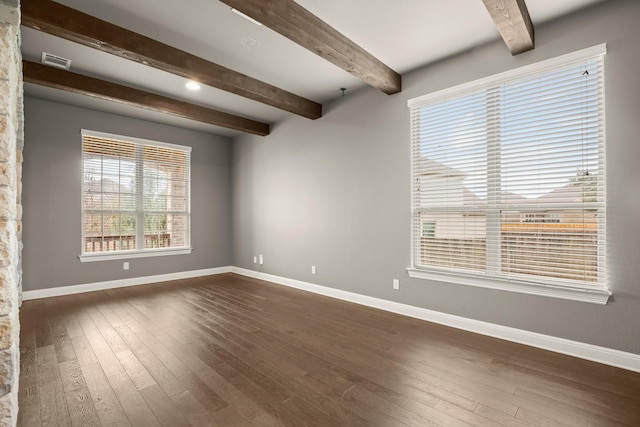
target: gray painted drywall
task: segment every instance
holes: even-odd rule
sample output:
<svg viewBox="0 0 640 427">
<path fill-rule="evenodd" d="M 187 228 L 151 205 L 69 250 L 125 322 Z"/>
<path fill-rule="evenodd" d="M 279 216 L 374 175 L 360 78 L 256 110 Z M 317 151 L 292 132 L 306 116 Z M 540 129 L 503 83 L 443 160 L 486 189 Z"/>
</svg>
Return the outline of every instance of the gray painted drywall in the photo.
<svg viewBox="0 0 640 427">
<path fill-rule="evenodd" d="M 640 40 L 640 1 L 630 0 L 608 2 L 536 28 L 536 50 L 513 58 L 500 40 L 403 76 L 403 92 L 389 97 L 371 88 L 352 93 L 325 107 L 325 117 L 315 121 L 293 116 L 277 125 L 270 136 L 262 138 L 247 135 L 236 138 L 233 147 L 233 263 L 237 266 L 254 270 L 253 255 L 264 254 L 264 272 L 466 317 L 640 354 L 640 142 L 640 50 L 637 45 Z M 407 99 L 605 42 L 609 45 L 606 60 L 606 111 L 608 182 L 608 264 L 613 297 L 606 306 L 408 278 L 405 268 L 409 266 L 409 140 Z M 392 278 L 401 278 L 401 290 L 392 291 Z M 311 265 L 317 265 L 317 275 L 311 275 Z"/>
<path fill-rule="evenodd" d="M 75 107 L 27 97 L 25 101 L 25 140 L 23 174 L 23 270 L 25 291 L 203 269 L 230 265 L 231 255 L 230 178 L 231 140 L 227 138 Z M 123 261 L 80 262 L 78 258 L 81 248 L 81 180 L 81 145 L 80 132 L 82 128 L 98 131 L 192 146 L 191 188 L 192 238 L 193 253 L 185 255 L 130 259 L 130 270 L 123 271 Z"/>
</svg>

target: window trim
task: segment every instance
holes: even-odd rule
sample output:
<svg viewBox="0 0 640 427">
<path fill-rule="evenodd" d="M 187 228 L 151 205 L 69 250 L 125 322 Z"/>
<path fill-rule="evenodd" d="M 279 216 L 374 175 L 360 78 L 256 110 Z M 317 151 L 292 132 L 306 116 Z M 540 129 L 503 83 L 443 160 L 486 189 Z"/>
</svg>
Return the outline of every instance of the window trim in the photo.
<svg viewBox="0 0 640 427">
<path fill-rule="evenodd" d="M 152 257 L 174 255 L 181 255 L 190 254 L 194 248 L 188 247 L 186 248 L 177 248 L 173 249 L 169 248 L 156 249 L 158 248 L 144 250 L 144 251 L 137 250 L 125 251 L 111 251 L 107 253 L 85 254 L 79 255 L 78 257 L 81 262 L 85 262 L 104 261 L 126 259 Z"/>
<path fill-rule="evenodd" d="M 574 286 L 569 284 L 555 285 L 551 283 L 537 283 L 531 280 L 516 280 L 518 278 L 502 279 L 479 273 L 468 273 L 444 267 L 431 266 L 427 269 L 414 267 L 415 240 L 413 234 L 413 215 L 412 213 L 410 247 L 410 266 L 407 270 L 408 275 L 413 278 L 499 290 L 536 295 L 605 305 L 612 294 L 608 286 L 597 285 L 591 288 Z M 568 63 L 606 54 L 606 43 L 595 46 L 493 75 L 410 99 L 406 102 L 409 109 L 419 106 L 433 100 L 446 97 L 450 95 L 472 90 L 480 86 L 487 86 L 515 78 L 525 74 L 540 72 L 553 67 L 562 66 Z M 606 133 L 606 124 L 602 125 Z M 414 167 L 412 159 L 410 167 Z M 600 243 L 597 251 L 601 250 Z"/>
<path fill-rule="evenodd" d="M 597 56 L 606 54 L 606 43 L 597 45 L 574 52 L 517 68 L 476 80 L 451 87 L 407 100 L 407 103 L 409 108 L 437 98 L 445 97 L 451 94 L 458 93 L 471 90 L 479 86 L 489 85 L 521 76 L 524 73 L 534 73 L 543 71 L 549 68 L 565 65 L 567 63 L 586 59 Z"/>
<path fill-rule="evenodd" d="M 412 268 L 407 269 L 408 275 L 412 278 L 422 279 L 499 290 L 543 296 L 553 297 L 557 298 L 605 305 L 612 294 L 610 290 L 596 288 L 590 289 L 565 286 L 556 286 L 547 284 L 510 280 L 499 280 L 491 277 L 487 277 L 468 275 L 443 268 L 439 271 L 435 268 L 427 270 Z"/>
<path fill-rule="evenodd" d="M 81 229 L 80 244 L 81 252 L 78 258 L 81 262 L 88 262 L 118 260 L 127 259 L 190 254 L 194 248 L 191 245 L 191 171 L 189 163 L 189 196 L 187 206 L 187 211 L 189 214 L 189 246 L 172 248 L 159 248 L 139 249 L 123 251 L 114 251 L 94 253 L 82 253 L 82 248 L 84 248 L 84 228 L 83 189 L 82 184 L 80 190 L 81 222 Z M 81 129 L 81 143 L 85 135 L 100 138 L 119 140 L 144 145 L 149 145 L 166 148 L 179 150 L 190 153 L 192 152 L 192 147 L 184 145 L 173 144 L 159 141 L 103 132 L 85 129 Z"/>
</svg>

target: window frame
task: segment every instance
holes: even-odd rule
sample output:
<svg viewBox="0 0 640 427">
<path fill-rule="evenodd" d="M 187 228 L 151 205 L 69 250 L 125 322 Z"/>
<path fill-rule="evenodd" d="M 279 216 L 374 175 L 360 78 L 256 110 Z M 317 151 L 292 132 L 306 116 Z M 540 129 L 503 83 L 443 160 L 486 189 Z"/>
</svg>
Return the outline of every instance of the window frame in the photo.
<svg viewBox="0 0 640 427">
<path fill-rule="evenodd" d="M 149 146 L 168 148 L 183 151 L 189 153 L 187 200 L 186 209 L 187 245 L 182 247 L 154 248 L 112 251 L 94 252 L 85 253 L 85 227 L 84 188 L 81 177 L 80 195 L 81 213 L 81 233 L 80 240 L 81 253 L 77 256 L 81 262 L 90 262 L 165 256 L 190 254 L 193 249 L 191 245 L 191 155 L 192 147 L 188 146 L 169 143 L 90 130 L 81 129 L 81 146 L 85 136 L 116 140 L 136 144 L 137 148 Z M 137 155 L 134 160 L 137 173 L 141 173 L 142 165 L 138 163 L 139 159 Z M 141 216 L 144 218 L 145 211 L 136 209 L 134 214 L 137 218 Z M 136 240 L 139 234 L 144 235 L 144 224 L 141 232 L 136 225 Z M 81 170 L 84 175 L 84 168 L 83 159 L 81 159 Z M 141 185 L 142 177 L 136 183 L 136 189 Z M 84 154 L 84 149 L 80 150 Z M 139 194 L 137 198 L 143 195 Z"/>
<path fill-rule="evenodd" d="M 436 266 L 426 268 L 415 266 L 417 228 L 414 224 L 415 218 L 415 196 L 413 186 L 411 190 L 410 259 L 411 265 L 407 270 L 410 277 L 435 281 L 458 284 L 537 295 L 601 304 L 606 304 L 612 294 L 607 285 L 598 284 L 589 288 L 562 282 L 555 284 L 553 278 L 547 283 L 537 283 L 532 281 L 513 278 L 506 279 L 491 275 L 489 271 L 470 274 L 455 268 Z M 433 100 L 495 85 L 505 81 L 583 60 L 606 54 L 606 43 L 515 69 L 408 100 L 408 108 L 419 107 Z M 411 162 L 411 186 L 416 178 L 416 166 L 412 157 Z M 604 238 L 598 242 L 598 253 L 605 249 L 606 236 Z M 411 129 L 410 147 L 411 151 L 415 150 L 414 144 L 415 132 Z M 602 123 L 603 134 L 606 134 L 605 124 Z M 492 211 L 488 209 L 486 215 L 490 215 Z"/>
</svg>

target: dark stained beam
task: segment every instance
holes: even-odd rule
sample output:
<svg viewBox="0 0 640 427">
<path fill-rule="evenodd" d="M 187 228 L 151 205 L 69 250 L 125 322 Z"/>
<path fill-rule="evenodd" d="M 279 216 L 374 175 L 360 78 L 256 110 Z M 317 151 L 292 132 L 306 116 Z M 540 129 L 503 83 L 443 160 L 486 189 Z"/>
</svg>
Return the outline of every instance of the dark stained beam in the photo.
<svg viewBox="0 0 640 427">
<path fill-rule="evenodd" d="M 200 106 L 162 96 L 114 83 L 28 61 L 23 61 L 23 81 L 106 100 L 118 102 L 133 106 L 177 116 L 218 126 L 263 136 L 269 135 L 270 124 L 256 121 Z"/>
<path fill-rule="evenodd" d="M 127 59 L 254 100 L 307 118 L 316 119 L 322 116 L 322 105 L 196 56 L 81 12 L 50 0 L 21 0 L 22 25 L 66 39 Z"/>
<path fill-rule="evenodd" d="M 534 49 L 534 28 L 532 23 L 524 0 L 483 0 L 484 3 L 496 25 L 500 34 L 513 55 L 516 55 Z"/>
<path fill-rule="evenodd" d="M 292 0 L 219 0 L 224 3 L 261 23 L 350 73 L 358 77 L 370 85 L 388 94 L 393 94 L 401 91 L 401 76 L 374 56 L 304 8 Z"/>
</svg>

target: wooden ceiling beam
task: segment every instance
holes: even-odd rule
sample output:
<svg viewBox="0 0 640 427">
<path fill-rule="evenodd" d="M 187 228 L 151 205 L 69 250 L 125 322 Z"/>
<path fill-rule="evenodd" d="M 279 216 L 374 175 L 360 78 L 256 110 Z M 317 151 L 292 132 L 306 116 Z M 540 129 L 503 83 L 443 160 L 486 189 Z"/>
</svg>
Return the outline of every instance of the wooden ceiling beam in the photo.
<svg viewBox="0 0 640 427">
<path fill-rule="evenodd" d="M 292 0 L 219 0 L 224 3 L 286 37 L 346 71 L 358 77 L 370 85 L 388 94 L 393 94 L 401 91 L 401 76 L 374 56 L 304 8 Z"/>
<path fill-rule="evenodd" d="M 263 136 L 268 135 L 270 128 L 269 124 L 196 105 L 114 83 L 28 61 L 23 61 L 23 76 L 25 82 L 41 85 L 101 99 L 123 103 L 128 105 L 185 118 L 226 128 Z"/>
<path fill-rule="evenodd" d="M 69 40 L 127 59 L 226 91 L 311 119 L 316 119 L 322 116 L 322 105 L 284 90 L 232 70 L 134 32 L 112 24 L 50 0 L 21 0 L 22 25 Z"/>
<path fill-rule="evenodd" d="M 524 0 L 483 0 L 484 3 L 496 25 L 500 34 L 513 55 L 517 55 L 524 52 L 534 49 L 534 28 L 531 20 Z"/>
</svg>

